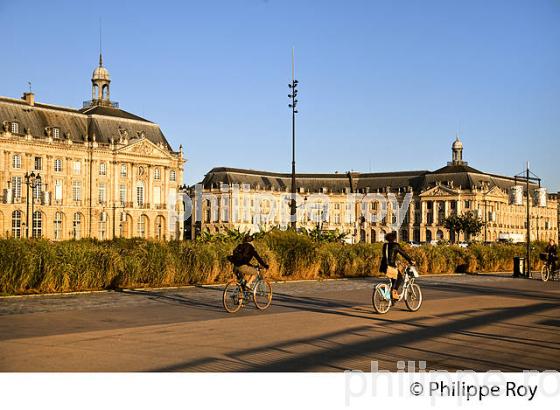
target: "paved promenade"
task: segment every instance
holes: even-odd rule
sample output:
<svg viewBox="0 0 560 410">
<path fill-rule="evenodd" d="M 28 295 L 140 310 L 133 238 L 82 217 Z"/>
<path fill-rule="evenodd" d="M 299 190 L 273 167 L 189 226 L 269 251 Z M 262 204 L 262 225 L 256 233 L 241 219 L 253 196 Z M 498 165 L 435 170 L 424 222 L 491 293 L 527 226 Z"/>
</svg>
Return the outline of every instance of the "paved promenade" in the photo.
<svg viewBox="0 0 560 410">
<path fill-rule="evenodd" d="M 0 371 L 7 371 L 288 371 L 342 371 L 348 369 L 369 371 L 372 361 L 377 361 L 382 369 L 397 370 L 397 361 L 426 361 L 428 369 L 460 369 L 518 371 L 529 369 L 560 369 L 560 282 L 545 283 L 497 275 L 461 276 L 424 276 L 418 281 L 424 292 L 424 304 L 418 312 L 410 313 L 402 302 L 386 315 L 376 315 L 371 308 L 371 289 L 378 280 L 368 279 L 273 284 L 273 305 L 263 313 L 250 305 L 236 314 L 226 314 L 221 305 L 222 288 L 218 287 L 190 288 L 152 291 L 131 291 L 0 299 Z"/>
</svg>

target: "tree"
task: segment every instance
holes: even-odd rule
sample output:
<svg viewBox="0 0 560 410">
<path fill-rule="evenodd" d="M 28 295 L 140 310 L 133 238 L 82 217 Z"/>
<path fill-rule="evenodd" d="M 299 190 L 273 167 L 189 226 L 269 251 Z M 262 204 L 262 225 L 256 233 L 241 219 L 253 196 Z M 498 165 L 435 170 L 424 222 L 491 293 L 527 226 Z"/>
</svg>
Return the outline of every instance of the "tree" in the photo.
<svg viewBox="0 0 560 410">
<path fill-rule="evenodd" d="M 454 238 L 453 243 L 455 243 L 459 237 L 460 232 L 463 230 L 463 224 L 462 217 L 455 214 L 449 216 L 442 221 L 443 222 L 443 226 L 451 232 L 454 232 L 455 234 Z"/>
<path fill-rule="evenodd" d="M 481 219 L 476 216 L 473 212 L 470 211 L 464 214 L 460 215 L 453 214 L 449 216 L 442 221 L 443 226 L 451 232 L 455 233 L 455 242 L 456 242 L 461 232 L 469 236 L 477 236 L 481 231 L 485 224 Z"/>
<path fill-rule="evenodd" d="M 485 225 L 485 222 L 483 221 L 471 211 L 469 211 L 462 216 L 463 222 L 463 232 L 470 236 L 475 236 L 479 235 L 482 229 Z"/>
</svg>

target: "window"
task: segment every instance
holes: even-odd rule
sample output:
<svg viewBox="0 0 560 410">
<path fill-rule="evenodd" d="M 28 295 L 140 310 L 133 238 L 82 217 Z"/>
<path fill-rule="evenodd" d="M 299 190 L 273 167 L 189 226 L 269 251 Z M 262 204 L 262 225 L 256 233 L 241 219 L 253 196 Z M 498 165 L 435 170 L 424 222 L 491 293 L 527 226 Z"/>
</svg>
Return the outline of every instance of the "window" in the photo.
<svg viewBox="0 0 560 410">
<path fill-rule="evenodd" d="M 61 201 L 62 199 L 62 191 L 63 187 L 62 180 L 56 180 L 55 183 L 55 191 L 54 193 L 55 197 L 55 201 Z"/>
<path fill-rule="evenodd" d="M 161 172 L 159 168 L 155 168 L 154 171 L 154 179 L 156 180 L 160 180 L 161 176 Z"/>
<path fill-rule="evenodd" d="M 79 175 L 81 172 L 81 162 L 79 161 L 74 161 L 73 164 L 73 170 L 74 174 Z"/>
<path fill-rule="evenodd" d="M 33 199 L 37 200 L 41 199 L 42 189 L 42 185 L 41 181 L 37 180 L 35 181 L 35 185 L 33 189 L 32 194 Z"/>
<path fill-rule="evenodd" d="M 11 133 L 16 134 L 20 133 L 19 132 L 19 123 L 15 122 L 12 122 L 11 125 Z"/>
<path fill-rule="evenodd" d="M 107 175 L 107 164 L 105 162 L 101 162 L 99 165 L 99 175 L 103 176 Z"/>
<path fill-rule="evenodd" d="M 75 213 L 73 217 L 73 239 L 80 239 L 81 237 L 81 214 L 79 213 Z"/>
<path fill-rule="evenodd" d="M 13 191 L 14 199 L 21 199 L 22 191 L 22 177 L 20 176 L 15 176 L 13 177 L 12 178 L 12 187 Z"/>
<path fill-rule="evenodd" d="M 37 171 L 41 171 L 42 169 L 42 157 L 35 157 L 34 160 L 34 169 Z"/>
<path fill-rule="evenodd" d="M 136 188 L 136 198 L 137 206 L 141 207 L 144 206 L 144 187 L 142 182 L 139 182 Z"/>
<path fill-rule="evenodd" d="M 81 201 L 81 182 L 79 181 L 72 181 L 72 195 L 73 201 Z"/>
<path fill-rule="evenodd" d="M 470 207 L 470 201 L 466 200 L 464 203 L 464 207 L 465 209 L 469 209 Z"/>
<path fill-rule="evenodd" d="M 42 234 L 42 215 L 41 211 L 35 211 L 33 214 L 32 238 L 41 238 Z"/>
<path fill-rule="evenodd" d="M 21 219 L 22 215 L 21 211 L 17 210 L 12 212 L 12 236 L 15 238 L 21 238 Z"/>
<path fill-rule="evenodd" d="M 104 204 L 106 201 L 106 188 L 105 184 L 99 184 L 98 189 L 98 201 L 100 204 Z"/>
<path fill-rule="evenodd" d="M 60 159 L 55 159 L 54 162 L 54 171 L 57 172 L 62 172 L 62 160 Z"/>
<path fill-rule="evenodd" d="M 119 199 L 122 205 L 123 203 L 123 206 L 126 202 L 126 185 L 120 185 L 119 188 Z"/>
<path fill-rule="evenodd" d="M 52 130 L 52 134 L 53 138 L 58 139 L 60 138 L 60 129 L 57 127 L 53 127 Z"/>
<path fill-rule="evenodd" d="M 159 187 L 154 187 L 154 190 L 153 195 L 154 193 L 153 202 L 154 204 L 159 205 L 161 202 L 161 188 Z"/>
<path fill-rule="evenodd" d="M 169 176 L 170 181 L 172 181 L 172 182 L 176 181 L 176 174 L 175 170 L 171 170 Z"/>
<path fill-rule="evenodd" d="M 107 236 L 107 213 L 103 211 L 100 215 L 99 219 L 98 228 L 98 239 L 103 240 L 107 239 L 106 234 Z"/>
<path fill-rule="evenodd" d="M 20 169 L 21 167 L 21 156 L 18 154 L 14 154 L 12 158 L 12 167 L 15 169 Z"/>
<path fill-rule="evenodd" d="M 137 236 L 141 237 L 145 237 L 146 233 L 146 218 L 148 218 L 144 215 L 141 215 L 138 220 L 137 225 Z"/>
<path fill-rule="evenodd" d="M 122 177 L 126 177 L 127 175 L 127 165 L 125 164 L 121 164 L 121 167 L 120 174 Z"/>
<path fill-rule="evenodd" d="M 62 239 L 62 213 L 60 212 L 56 212 L 54 216 L 54 240 L 58 240 Z"/>
</svg>

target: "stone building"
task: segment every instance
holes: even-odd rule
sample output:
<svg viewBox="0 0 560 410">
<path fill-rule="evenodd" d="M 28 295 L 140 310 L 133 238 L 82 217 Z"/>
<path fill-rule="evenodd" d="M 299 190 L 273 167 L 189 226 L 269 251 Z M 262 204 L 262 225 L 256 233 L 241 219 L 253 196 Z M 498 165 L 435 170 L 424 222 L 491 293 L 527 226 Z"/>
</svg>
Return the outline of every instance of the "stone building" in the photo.
<svg viewBox="0 0 560 410">
<path fill-rule="evenodd" d="M 470 167 L 463 159 L 463 144 L 457 137 L 452 146 L 452 160 L 445 166 L 434 171 L 414 171 L 374 173 L 316 174 L 297 174 L 298 210 L 298 226 L 308 229 L 335 230 L 346 234 L 348 241 L 381 242 L 389 231 L 396 229 L 400 240 L 422 242 L 464 240 L 497 241 L 524 241 L 526 237 L 526 213 L 527 195 L 523 185 L 511 177 L 489 174 Z M 203 231 L 216 232 L 226 229 L 239 229 L 245 231 L 268 229 L 274 226 L 286 228 L 289 223 L 290 174 L 286 174 L 227 168 L 214 168 L 204 178 L 194 199 L 193 232 Z M 558 237 L 558 202 L 536 185 L 530 185 L 531 238 L 542 240 Z M 443 219 L 452 214 L 460 214 L 471 211 L 487 224 L 476 238 L 457 238 L 442 225 Z M 377 201 L 380 197 L 394 198 L 397 202 Z M 402 204 L 408 193 L 411 200 L 405 209 Z"/>
<path fill-rule="evenodd" d="M 177 191 L 183 179 L 183 166 L 185 162 L 181 148 L 176 152 L 171 147 L 157 124 L 120 109 L 117 103 L 110 100 L 110 76 L 100 57 L 99 66 L 95 68 L 92 78 L 92 97 L 80 110 L 36 102 L 33 92 L 25 93 L 22 99 L 0 97 L 0 182 L 2 186 L 0 206 L 0 237 L 42 237 L 55 240 L 76 239 L 87 237 L 106 239 L 117 237 L 137 237 L 170 239 L 182 237 L 183 227 L 182 202 L 178 201 Z"/>
</svg>

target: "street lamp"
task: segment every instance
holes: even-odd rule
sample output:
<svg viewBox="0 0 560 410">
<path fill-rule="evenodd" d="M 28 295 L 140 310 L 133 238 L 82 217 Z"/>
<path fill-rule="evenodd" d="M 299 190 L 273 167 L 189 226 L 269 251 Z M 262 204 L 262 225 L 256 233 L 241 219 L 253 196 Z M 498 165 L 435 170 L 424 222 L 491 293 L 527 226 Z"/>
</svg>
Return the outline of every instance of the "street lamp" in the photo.
<svg viewBox="0 0 560 410">
<path fill-rule="evenodd" d="M 531 278 L 531 268 L 530 264 L 531 248 L 530 241 L 531 243 L 531 236 L 530 225 L 531 227 L 530 206 L 531 197 L 530 194 L 530 182 L 534 182 L 538 183 L 538 187 L 541 188 L 541 179 L 529 170 L 529 162 L 527 162 L 527 166 L 526 170 L 519 174 L 514 177 L 515 182 L 521 181 L 526 183 L 527 198 L 526 205 L 526 225 L 527 230 L 526 235 L 526 254 L 525 273 L 527 278 Z"/>
<path fill-rule="evenodd" d="M 37 175 L 32 171 L 31 173 L 26 172 L 25 176 L 24 176 L 27 187 L 26 204 L 26 238 L 29 238 L 29 209 L 30 193 L 30 189 L 33 190 L 40 186 L 41 182 L 41 177 L 38 172 Z M 33 207 L 34 201 L 32 198 L 32 214 L 33 212 Z"/>
<path fill-rule="evenodd" d="M 288 86 L 290 89 L 290 94 L 287 96 L 291 99 L 291 103 L 288 105 L 292 110 L 292 160 L 291 183 L 291 196 L 292 196 L 290 205 L 291 225 L 294 230 L 297 228 L 297 221 L 296 192 L 295 162 L 295 116 L 298 112 L 296 108 L 298 101 L 296 98 L 298 92 L 297 87 L 299 82 L 295 79 L 294 56 L 294 50 L 292 50 L 292 82 Z"/>
</svg>

